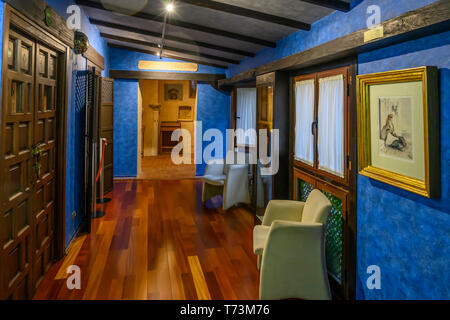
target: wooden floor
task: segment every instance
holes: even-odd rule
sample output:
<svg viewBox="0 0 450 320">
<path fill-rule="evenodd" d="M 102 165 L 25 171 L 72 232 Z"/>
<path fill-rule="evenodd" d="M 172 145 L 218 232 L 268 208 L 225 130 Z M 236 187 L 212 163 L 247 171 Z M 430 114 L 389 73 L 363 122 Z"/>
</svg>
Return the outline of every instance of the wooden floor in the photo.
<svg viewBox="0 0 450 320">
<path fill-rule="evenodd" d="M 114 199 L 105 206 L 106 216 L 93 222 L 92 234 L 78 237 L 73 243 L 67 257 L 53 266 L 43 281 L 34 298 L 39 299 L 204 299 L 258 299 L 259 273 L 256 267 L 256 258 L 252 251 L 253 214 L 245 208 L 232 208 L 227 212 L 213 208 L 221 205 L 220 196 L 207 203 L 206 208 L 201 205 L 201 182 L 197 180 L 182 180 L 180 181 L 117 181 L 113 192 L 108 196 Z M 71 265 L 78 265 L 81 269 L 81 290 L 69 290 L 66 285 L 66 268 Z"/>
<path fill-rule="evenodd" d="M 192 158 L 192 164 L 183 164 L 177 165 L 172 162 L 170 153 L 167 155 L 163 155 L 148 157 L 142 157 L 141 162 L 141 172 L 139 175 L 139 179 L 162 180 L 169 180 L 190 179 L 195 178 L 196 174 L 196 166 Z"/>
</svg>

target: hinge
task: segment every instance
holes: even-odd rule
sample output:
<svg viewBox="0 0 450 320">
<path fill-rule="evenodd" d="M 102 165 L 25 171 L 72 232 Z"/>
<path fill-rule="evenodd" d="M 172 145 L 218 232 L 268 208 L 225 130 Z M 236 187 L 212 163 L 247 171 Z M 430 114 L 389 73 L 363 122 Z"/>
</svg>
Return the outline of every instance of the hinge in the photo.
<svg viewBox="0 0 450 320">
<path fill-rule="evenodd" d="M 347 167 L 350 171 L 351 169 L 351 163 L 350 156 L 347 155 Z"/>
<path fill-rule="evenodd" d="M 350 96 L 350 83 L 347 83 L 347 95 Z"/>
</svg>

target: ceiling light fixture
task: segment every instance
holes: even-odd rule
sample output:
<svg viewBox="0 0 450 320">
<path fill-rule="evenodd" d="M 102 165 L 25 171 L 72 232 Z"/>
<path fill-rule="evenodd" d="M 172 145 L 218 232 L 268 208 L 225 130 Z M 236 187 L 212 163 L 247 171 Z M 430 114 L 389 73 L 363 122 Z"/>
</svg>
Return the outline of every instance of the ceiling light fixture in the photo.
<svg viewBox="0 0 450 320">
<path fill-rule="evenodd" d="M 163 28 L 161 41 L 160 50 L 158 55 L 162 60 L 162 56 L 164 45 L 165 36 L 167 23 L 167 18 L 170 13 L 173 12 L 174 8 L 174 6 L 173 2 L 170 2 L 166 4 L 166 12 L 164 16 Z"/>
<path fill-rule="evenodd" d="M 168 12 L 172 12 L 174 10 L 174 6 L 173 3 L 169 3 L 166 5 L 166 9 Z"/>
</svg>

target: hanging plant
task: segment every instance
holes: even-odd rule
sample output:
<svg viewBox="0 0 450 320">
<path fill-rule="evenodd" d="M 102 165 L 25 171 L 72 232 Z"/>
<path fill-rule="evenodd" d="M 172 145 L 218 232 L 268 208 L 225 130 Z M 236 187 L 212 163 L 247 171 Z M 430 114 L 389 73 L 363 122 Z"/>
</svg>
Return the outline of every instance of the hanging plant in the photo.
<svg viewBox="0 0 450 320">
<path fill-rule="evenodd" d="M 44 11 L 45 21 L 46 25 L 50 27 L 53 23 L 52 15 L 52 11 L 50 7 L 48 6 L 47 6 Z"/>
<path fill-rule="evenodd" d="M 80 31 L 75 31 L 74 36 L 74 50 L 76 54 L 84 54 L 87 50 L 89 46 L 89 41 L 87 35 Z"/>
</svg>

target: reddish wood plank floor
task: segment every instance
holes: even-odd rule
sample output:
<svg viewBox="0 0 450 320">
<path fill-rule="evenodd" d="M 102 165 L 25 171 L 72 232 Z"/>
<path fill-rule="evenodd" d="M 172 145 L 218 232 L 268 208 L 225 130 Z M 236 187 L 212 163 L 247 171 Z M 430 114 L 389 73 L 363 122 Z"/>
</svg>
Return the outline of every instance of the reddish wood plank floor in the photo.
<svg viewBox="0 0 450 320">
<path fill-rule="evenodd" d="M 109 196 L 114 200 L 105 205 L 106 217 L 94 220 L 91 234 L 77 239 L 66 258 L 53 265 L 35 295 L 34 299 L 258 299 L 259 273 L 256 267 L 256 258 L 252 251 L 253 214 L 245 208 L 232 208 L 226 212 L 213 207 L 220 207 L 220 197 L 208 202 L 205 209 L 201 203 L 201 182 L 194 180 L 164 181 L 117 181 L 113 192 Z M 69 290 L 66 285 L 65 270 L 72 264 L 81 267 L 81 290 Z"/>
</svg>

